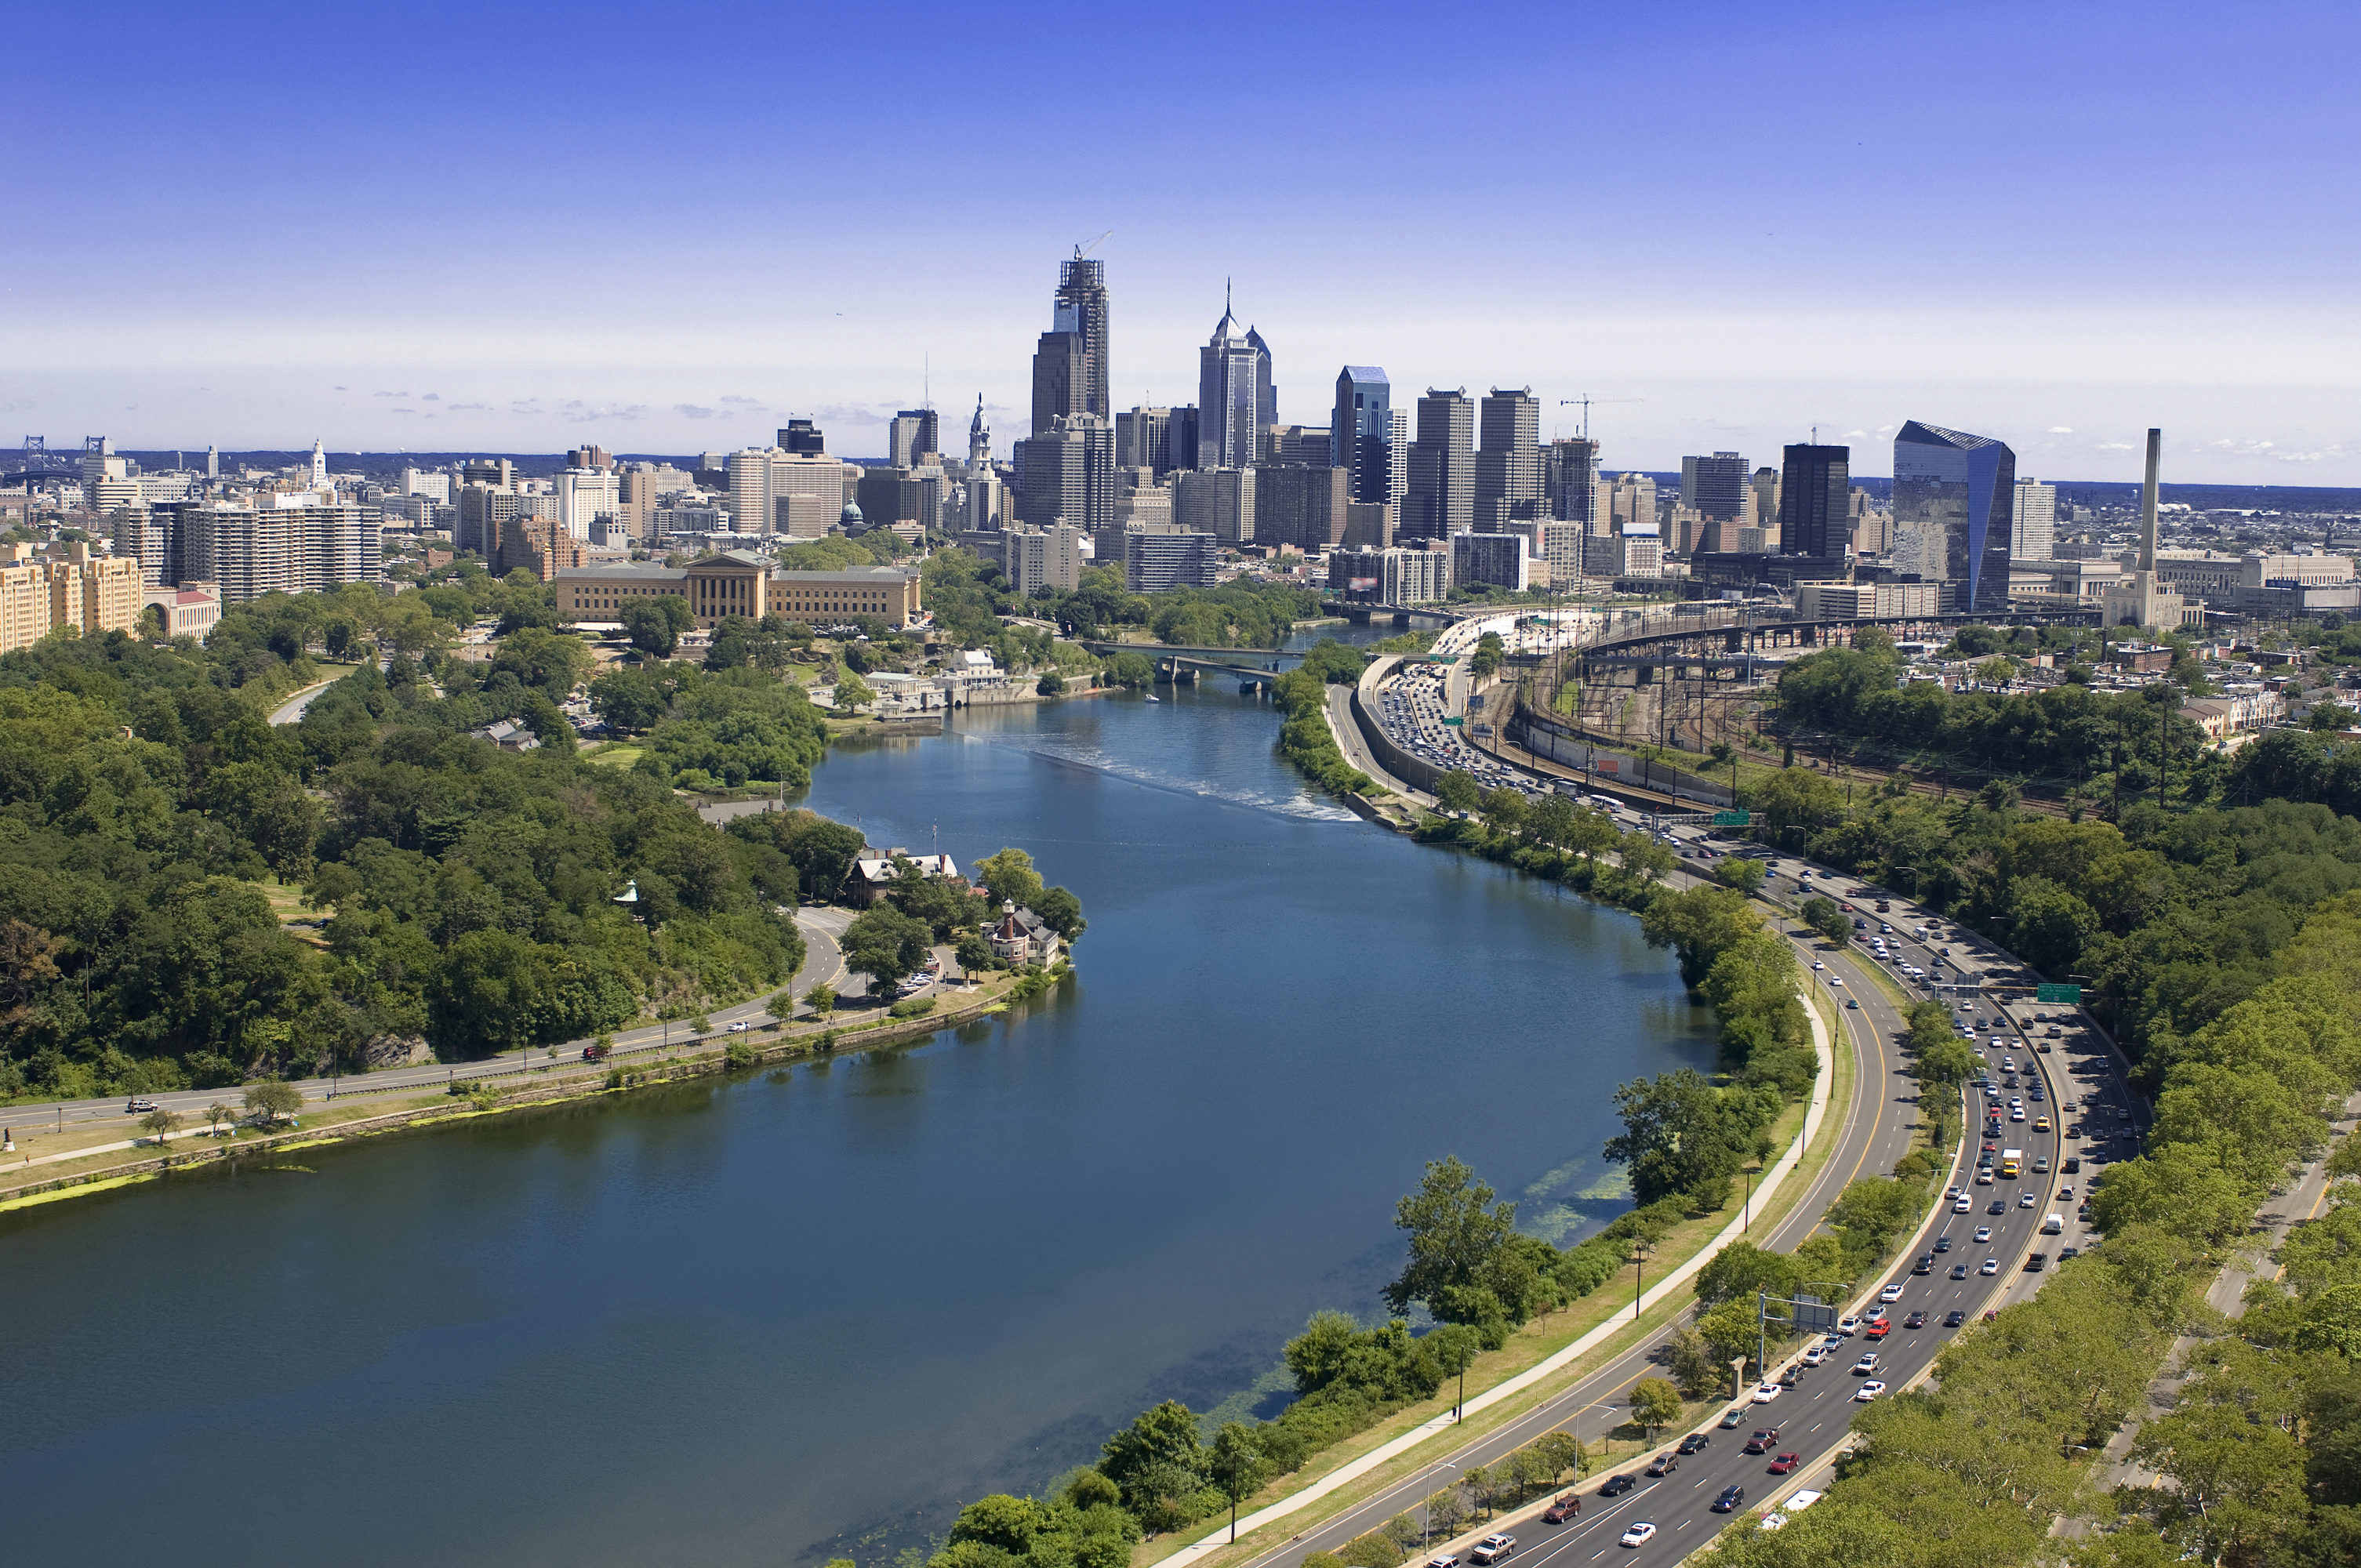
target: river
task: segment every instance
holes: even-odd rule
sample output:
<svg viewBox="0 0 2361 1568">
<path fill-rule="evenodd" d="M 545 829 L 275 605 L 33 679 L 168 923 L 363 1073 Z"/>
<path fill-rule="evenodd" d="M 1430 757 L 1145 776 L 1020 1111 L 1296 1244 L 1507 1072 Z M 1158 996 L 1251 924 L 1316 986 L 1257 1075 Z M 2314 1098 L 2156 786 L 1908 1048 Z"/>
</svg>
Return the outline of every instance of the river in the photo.
<svg viewBox="0 0 2361 1568">
<path fill-rule="evenodd" d="M 1627 1205 L 1599 1155 L 1620 1080 L 1712 1058 L 1708 1023 L 1631 918 L 1491 866 L 1411 845 L 1311 795 L 1274 754 L 1269 705 L 1211 681 L 1203 687 L 966 715 L 943 737 L 836 751 L 818 770 L 807 804 L 866 828 L 873 843 L 943 848 L 963 863 L 1013 843 L 1079 894 L 1090 921 L 1074 984 L 1019 1013 L 906 1049 L 300 1156 L 303 1168 L 197 1178 L 39 1209 L 1 1220 L 0 1533 L 16 1561 L 391 1564 L 882 1562 L 942 1530 L 958 1503 L 992 1489 L 1033 1487 L 1092 1455 L 1105 1432 L 1159 1398 L 1268 1410 L 1279 1345 L 1317 1308 L 1372 1317 L 1401 1253 L 1391 1206 L 1432 1157 L 1466 1157 L 1545 1235 L 1575 1237 Z"/>
</svg>

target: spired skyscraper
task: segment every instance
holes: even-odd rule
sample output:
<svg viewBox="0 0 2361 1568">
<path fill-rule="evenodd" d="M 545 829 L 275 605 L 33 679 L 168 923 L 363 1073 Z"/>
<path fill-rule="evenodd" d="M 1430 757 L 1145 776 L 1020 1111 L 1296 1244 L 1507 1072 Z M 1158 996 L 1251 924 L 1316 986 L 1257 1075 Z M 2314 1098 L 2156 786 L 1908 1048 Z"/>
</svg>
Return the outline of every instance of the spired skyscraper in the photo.
<svg viewBox="0 0 2361 1568">
<path fill-rule="evenodd" d="M 1272 400 L 1269 354 L 1257 336 L 1237 325 L 1225 291 L 1225 310 L 1207 344 L 1201 348 L 1200 389 L 1194 465 L 1199 469 L 1251 467 L 1256 460 L 1266 400 Z"/>
<path fill-rule="evenodd" d="M 1891 564 L 1899 573 L 1949 584 L 1946 609 L 1969 613 L 2004 613 L 2009 591 L 2015 481 L 2014 451 L 1997 440 L 1908 421 L 1894 440 Z"/>
</svg>

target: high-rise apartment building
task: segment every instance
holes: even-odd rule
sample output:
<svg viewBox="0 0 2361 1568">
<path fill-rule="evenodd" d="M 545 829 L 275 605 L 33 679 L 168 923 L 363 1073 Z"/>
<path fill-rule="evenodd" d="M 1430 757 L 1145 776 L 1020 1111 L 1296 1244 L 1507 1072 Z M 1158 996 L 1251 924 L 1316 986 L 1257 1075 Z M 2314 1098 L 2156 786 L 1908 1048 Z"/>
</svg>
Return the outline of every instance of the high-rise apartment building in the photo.
<svg viewBox="0 0 2361 1568">
<path fill-rule="evenodd" d="M 86 635 L 108 630 L 137 631 L 144 610 L 146 587 L 140 561 L 133 556 L 93 554 L 85 542 L 69 542 L 36 554 L 36 546 L 24 543 L 0 544 L 0 654 L 29 647 L 65 626 L 77 627 Z"/>
<path fill-rule="evenodd" d="M 1200 469 L 1245 468 L 1255 461 L 1261 425 L 1261 389 L 1268 379 L 1268 356 L 1257 338 L 1239 327 L 1225 302 L 1224 313 L 1201 351 L 1197 438 L 1192 466 Z"/>
<path fill-rule="evenodd" d="M 1462 585 L 1492 585 L 1522 593 L 1529 586 L 1530 563 L 1524 539 L 1512 532 L 1475 531 L 1452 534 L 1450 541 L 1453 582 Z"/>
<path fill-rule="evenodd" d="M 587 464 L 572 466 L 556 477 L 557 519 L 569 535 L 577 539 L 589 539 L 599 518 L 613 519 L 621 511 L 620 477 L 609 464 L 603 466 Z"/>
<path fill-rule="evenodd" d="M 1744 459 L 1735 452 L 1721 451 L 1709 456 L 1688 455 L 1682 458 L 1682 501 L 1708 523 L 1739 522 L 1745 508 L 1749 472 Z"/>
<path fill-rule="evenodd" d="M 2004 612 L 2009 587 L 2015 482 L 2014 451 L 1997 440 L 1909 421 L 1894 440 L 1893 502 L 1894 537 L 1889 563 L 1902 575 L 1950 584 L 1950 608 L 1968 613 Z"/>
<path fill-rule="evenodd" d="M 1348 491 L 1345 471 L 1323 463 L 1318 465 L 1268 464 L 1258 466 L 1254 474 L 1254 537 L 1257 543 L 1285 545 L 1309 552 L 1323 552 L 1341 543 L 1345 536 Z"/>
<path fill-rule="evenodd" d="M 1784 447 L 1777 512 L 1780 554 L 1838 562 L 1846 555 L 1851 531 L 1849 446 L 1791 443 Z"/>
<path fill-rule="evenodd" d="M 1417 402 L 1416 434 L 1410 446 L 1408 484 L 1400 532 L 1404 539 L 1441 539 L 1473 527 L 1475 505 L 1474 446 L 1475 406 L 1463 389 L 1431 389 Z"/>
<path fill-rule="evenodd" d="M 335 503 L 266 508 L 216 503 L 179 509 L 181 538 L 181 570 L 186 580 L 217 583 L 225 605 L 245 603 L 271 592 L 301 593 L 328 590 L 350 583 L 375 583 L 381 577 L 382 512 L 377 506 Z M 534 519 L 554 532 L 561 532 L 551 513 L 511 512 L 507 519 Z M 494 521 L 487 560 L 497 557 L 500 529 L 514 522 Z"/>
<path fill-rule="evenodd" d="M 1004 538 L 1004 571 L 1013 593 L 1026 598 L 1043 587 L 1069 593 L 1080 587 L 1083 560 L 1082 545 L 1086 532 L 1070 523 L 1059 523 L 1041 528 L 1021 524 L 1005 532 Z"/>
<path fill-rule="evenodd" d="M 1399 500 L 1401 493 L 1392 482 L 1397 466 L 1406 473 L 1407 454 L 1395 450 L 1389 381 L 1381 367 L 1346 365 L 1337 378 L 1331 429 L 1331 465 L 1347 472 L 1352 502 L 1378 505 Z"/>
<path fill-rule="evenodd" d="M 1543 452 L 1543 483 L 1548 515 L 1558 520 L 1589 526 L 1595 519 L 1598 490 L 1598 442 L 1584 437 L 1554 440 Z"/>
<path fill-rule="evenodd" d="M 1510 389 L 1495 388 L 1482 400 L 1479 414 L 1480 446 L 1475 460 L 1474 527 L 1499 533 L 1510 521 L 1532 519 L 1537 515 L 1542 494 L 1542 466 L 1539 439 L 1539 404 L 1528 388 Z"/>
<path fill-rule="evenodd" d="M 826 534 L 838 522 L 844 501 L 848 464 L 821 455 L 796 455 L 778 447 L 748 447 L 728 456 L 728 483 L 733 532 L 743 533 L 789 533 L 807 539 Z"/>
<path fill-rule="evenodd" d="M 1541 520 L 1510 522 L 1507 530 L 1525 542 L 1527 554 L 1543 568 L 1549 587 L 1562 589 L 1572 585 L 1585 572 L 1586 521 Z"/>
<path fill-rule="evenodd" d="M 1042 528 L 1062 521 L 1093 531 L 1110 525 L 1117 496 L 1112 422 L 1079 413 L 1060 420 L 1051 430 L 1016 444 L 1016 515 L 1020 521 Z"/>
<path fill-rule="evenodd" d="M 1122 562 L 1127 591 L 1147 595 L 1185 587 L 1208 588 L 1213 587 L 1220 557 L 1220 543 L 1209 532 L 1139 525 L 1125 530 Z"/>
<path fill-rule="evenodd" d="M 2012 559 L 2043 562 L 2053 558 L 2055 547 L 2056 488 L 2028 476 L 2016 479 L 2013 500 Z"/>
<path fill-rule="evenodd" d="M 1654 479 L 1642 473 L 1632 471 L 1601 480 L 1605 488 L 1604 503 L 1598 509 L 1598 518 L 1609 525 L 1602 529 L 1594 522 L 1593 532 L 1624 533 L 1638 524 L 1655 525 L 1659 522 L 1657 488 Z"/>
<path fill-rule="evenodd" d="M 900 410 L 888 423 L 888 458 L 890 466 L 907 468 L 918 466 L 923 462 L 940 457 L 939 418 L 934 409 Z"/>
<path fill-rule="evenodd" d="M 558 499 L 555 494 L 527 493 L 517 489 L 511 484 L 470 483 L 460 488 L 454 532 L 455 548 L 473 552 L 489 562 L 498 526 L 524 518 L 543 518 L 556 521 Z M 509 460 L 502 459 L 498 466 L 501 471 L 509 468 Z"/>
<path fill-rule="evenodd" d="M 1257 541 L 1258 469 L 1249 467 L 1184 470 L 1175 477 L 1174 521 L 1183 529 L 1209 533 L 1224 543 L 1237 544 Z"/>
</svg>

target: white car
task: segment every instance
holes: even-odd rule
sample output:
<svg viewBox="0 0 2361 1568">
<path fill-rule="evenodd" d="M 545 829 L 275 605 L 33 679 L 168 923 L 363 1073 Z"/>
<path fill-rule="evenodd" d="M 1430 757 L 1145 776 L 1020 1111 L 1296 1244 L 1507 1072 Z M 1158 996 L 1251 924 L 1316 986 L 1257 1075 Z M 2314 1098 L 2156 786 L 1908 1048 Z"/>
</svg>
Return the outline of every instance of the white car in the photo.
<svg viewBox="0 0 2361 1568">
<path fill-rule="evenodd" d="M 1862 1354 L 1850 1369 L 1854 1375 L 1867 1376 L 1875 1371 L 1879 1364 L 1879 1354 L 1873 1351 Z"/>
<path fill-rule="evenodd" d="M 1815 960 L 1812 967 L 1815 971 L 1818 971 L 1825 970 L 1826 967 L 1825 961 Z"/>
<path fill-rule="evenodd" d="M 1953 1204 L 1953 1212 L 1957 1213 L 1966 1213 L 1971 1212 L 1972 1202 L 1969 1197 L 1962 1195 L 1956 1199 Z"/>
<path fill-rule="evenodd" d="M 1828 979 L 1828 983 L 1833 987 L 1840 987 L 1844 985 L 1844 981 L 1840 977 L 1830 975 Z"/>
<path fill-rule="evenodd" d="M 1899 1299 L 1904 1293 L 1905 1287 L 1900 1281 L 1889 1284 L 1881 1289 L 1879 1298 L 1880 1303 L 1888 1304 Z"/>
<path fill-rule="evenodd" d="M 1854 1402 L 1870 1402 L 1886 1391 L 1886 1384 L 1881 1380 L 1872 1379 L 1861 1385 L 1853 1397 Z"/>
<path fill-rule="evenodd" d="M 1766 1404 L 1776 1400 L 1784 1391 L 1776 1382 L 1764 1382 L 1757 1386 L 1752 1394 L 1752 1402 L 1758 1404 Z"/>
<path fill-rule="evenodd" d="M 1858 1332 L 1861 1325 L 1861 1319 L 1856 1315 L 1848 1315 L 1840 1319 L 1837 1326 L 1837 1333 L 1849 1338 Z"/>
<path fill-rule="evenodd" d="M 1817 1343 L 1806 1349 L 1801 1357 L 1802 1365 L 1817 1367 L 1827 1358 L 1828 1351 L 1825 1345 Z"/>
<path fill-rule="evenodd" d="M 1629 1548 L 1635 1548 L 1644 1544 L 1657 1532 L 1657 1526 L 1652 1522 L 1636 1522 L 1625 1530 L 1620 1540 L 1620 1545 Z"/>
<path fill-rule="evenodd" d="M 732 1034 L 746 1032 L 752 1027 L 748 1021 L 737 1021 L 729 1025 L 728 1032 Z"/>
<path fill-rule="evenodd" d="M 1980 1267 L 1979 1273 L 1983 1276 L 1993 1276 L 1999 1272 L 1999 1266 L 1996 1258 L 1988 1257 Z"/>
<path fill-rule="evenodd" d="M 1973 1236 L 1974 1243 L 1978 1245 L 1984 1245 L 1990 1242 L 1993 1233 L 1993 1228 L 1989 1225 L 1977 1227 Z"/>
</svg>

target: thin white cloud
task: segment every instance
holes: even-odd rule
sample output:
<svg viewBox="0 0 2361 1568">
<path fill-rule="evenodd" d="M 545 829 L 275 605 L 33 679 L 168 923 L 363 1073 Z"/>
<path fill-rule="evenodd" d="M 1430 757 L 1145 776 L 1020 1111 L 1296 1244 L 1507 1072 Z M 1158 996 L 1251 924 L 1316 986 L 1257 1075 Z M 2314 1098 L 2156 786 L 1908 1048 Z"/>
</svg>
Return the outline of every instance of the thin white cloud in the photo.
<svg viewBox="0 0 2361 1568">
<path fill-rule="evenodd" d="M 717 411 L 711 407 L 685 403 L 673 405 L 673 411 L 686 418 L 695 420 L 705 420 L 713 417 Z"/>
<path fill-rule="evenodd" d="M 2096 450 L 2103 452 L 2120 451 L 2126 452 L 2134 450 L 2133 444 L 2126 443 L 2102 443 L 2097 445 Z"/>
<path fill-rule="evenodd" d="M 754 398 L 736 395 L 722 395 L 717 400 L 724 404 L 736 404 L 754 408 L 763 407 L 762 400 Z"/>
<path fill-rule="evenodd" d="M 2073 427 L 2060 425 L 2048 428 L 2048 433 L 2054 434 L 2070 434 L 2075 433 Z"/>
<path fill-rule="evenodd" d="M 1860 439 L 1869 439 L 1871 434 L 1868 431 L 1857 429 L 1846 432 L 1840 439 L 1848 440 Z"/>
<path fill-rule="evenodd" d="M 450 411 L 490 411 L 492 406 L 487 403 L 478 402 L 456 403 L 449 405 Z"/>
</svg>

